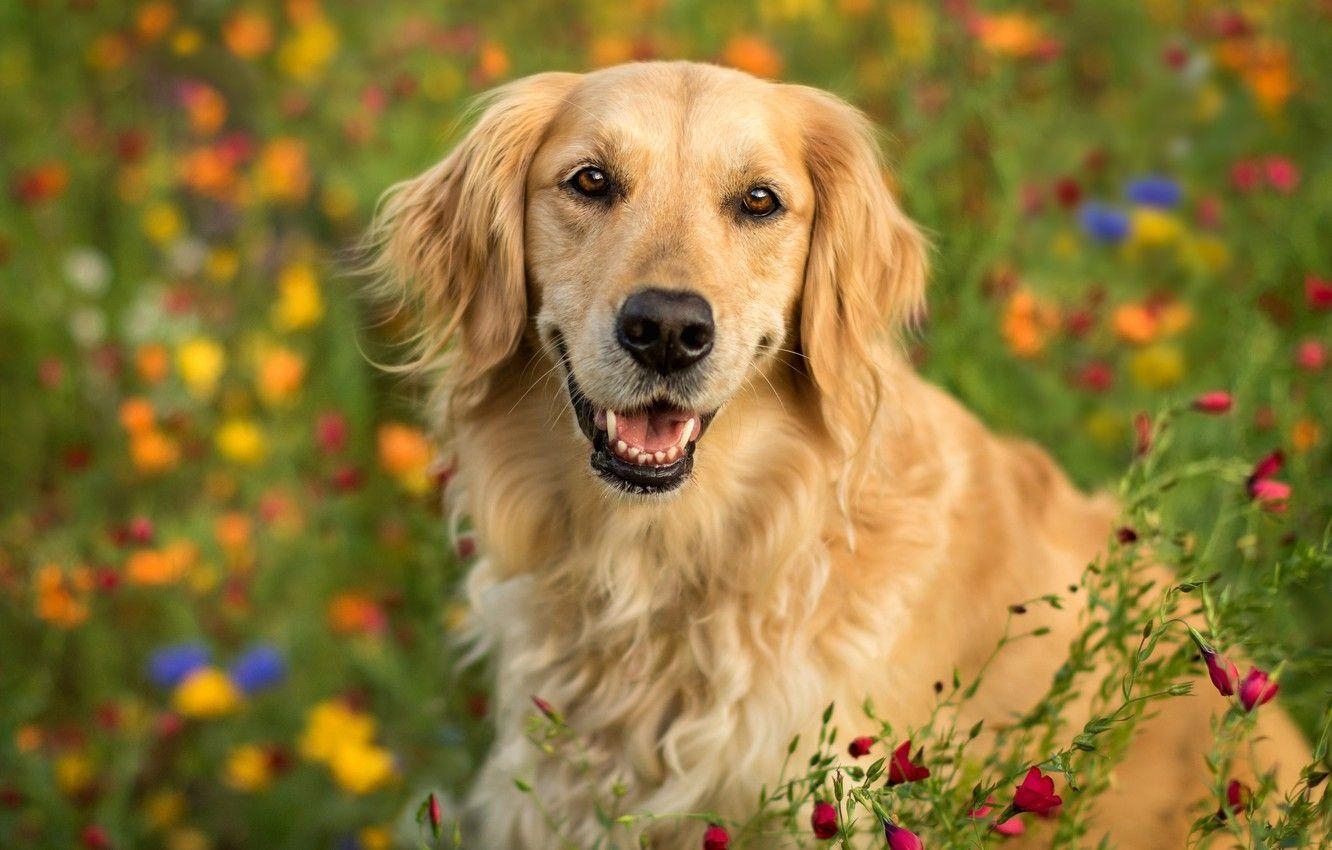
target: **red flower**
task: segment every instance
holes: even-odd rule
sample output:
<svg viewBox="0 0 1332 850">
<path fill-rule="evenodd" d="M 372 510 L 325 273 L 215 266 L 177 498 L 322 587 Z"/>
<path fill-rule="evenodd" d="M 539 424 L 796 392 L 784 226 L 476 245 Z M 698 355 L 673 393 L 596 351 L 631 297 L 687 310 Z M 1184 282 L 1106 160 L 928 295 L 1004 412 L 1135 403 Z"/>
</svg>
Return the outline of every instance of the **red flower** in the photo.
<svg viewBox="0 0 1332 850">
<path fill-rule="evenodd" d="M 1239 682 L 1239 674 L 1236 665 L 1228 659 L 1218 654 L 1214 649 L 1204 648 L 1202 652 L 1208 671 L 1209 677 L 1211 681 L 1221 695 L 1226 696 L 1233 695 Z"/>
<path fill-rule="evenodd" d="M 1258 188 L 1262 179 L 1262 169 L 1257 161 L 1246 159 L 1236 161 L 1232 166 L 1230 175 L 1232 184 L 1239 192 L 1248 193 Z"/>
<path fill-rule="evenodd" d="M 1083 366 L 1078 372 L 1077 381 L 1083 387 L 1094 392 L 1104 392 L 1111 388 L 1114 382 L 1115 375 L 1112 366 L 1100 361 L 1093 361 Z"/>
<path fill-rule="evenodd" d="M 111 847 L 111 844 L 109 836 L 105 829 L 95 824 L 91 824 L 82 829 L 81 838 L 83 845 L 91 850 L 106 850 Z"/>
<path fill-rule="evenodd" d="M 703 850 L 728 850 L 730 841 L 729 833 L 722 826 L 715 824 L 710 824 L 704 833 L 702 845 Z"/>
<path fill-rule="evenodd" d="M 1240 701 L 1246 711 L 1250 711 L 1271 701 L 1277 694 L 1279 687 L 1277 683 L 1271 680 L 1267 673 L 1257 668 L 1252 668 L 1238 688 Z"/>
<path fill-rule="evenodd" d="M 1021 783 L 1016 789 L 1013 801 L 1013 807 L 1020 811 L 1032 812 L 1038 814 L 1044 814 L 1056 807 L 1062 805 L 1062 798 L 1054 792 L 1054 779 L 1043 774 L 1038 767 L 1031 767 Z"/>
<path fill-rule="evenodd" d="M 864 736 L 853 738 L 848 747 L 848 753 L 853 757 L 857 759 L 869 753 L 875 741 L 874 737 Z"/>
<path fill-rule="evenodd" d="M 900 784 L 917 781 L 928 777 L 931 773 L 928 769 L 911 761 L 911 741 L 908 739 L 895 750 L 890 761 L 887 786 L 891 787 Z"/>
<path fill-rule="evenodd" d="M 1077 207 L 1082 198 L 1082 190 L 1078 182 L 1070 177 L 1065 177 L 1056 181 L 1054 185 L 1054 194 L 1061 207 L 1068 209 Z"/>
<path fill-rule="evenodd" d="M 316 421 L 315 428 L 316 443 L 325 454 L 331 455 L 339 453 L 346 447 L 348 441 L 350 428 L 346 419 L 340 412 L 330 411 L 320 415 Z"/>
<path fill-rule="evenodd" d="M 1229 412 L 1233 405 L 1233 398 L 1229 392 L 1223 391 L 1210 391 L 1196 397 L 1192 402 L 1192 406 L 1195 411 L 1211 414 L 1223 414 Z"/>
<path fill-rule="evenodd" d="M 884 825 L 889 850 L 924 850 L 924 846 L 919 836 L 909 830 L 898 826 L 891 821 L 885 820 Z"/>
<path fill-rule="evenodd" d="M 811 826 L 815 836 L 820 839 L 831 839 L 838 833 L 837 810 L 832 804 L 825 801 L 815 802 L 811 817 Z"/>
<path fill-rule="evenodd" d="M 1314 309 L 1328 310 L 1332 308 L 1332 279 L 1324 280 L 1308 274 L 1305 279 L 1305 293 L 1308 306 Z"/>
</svg>

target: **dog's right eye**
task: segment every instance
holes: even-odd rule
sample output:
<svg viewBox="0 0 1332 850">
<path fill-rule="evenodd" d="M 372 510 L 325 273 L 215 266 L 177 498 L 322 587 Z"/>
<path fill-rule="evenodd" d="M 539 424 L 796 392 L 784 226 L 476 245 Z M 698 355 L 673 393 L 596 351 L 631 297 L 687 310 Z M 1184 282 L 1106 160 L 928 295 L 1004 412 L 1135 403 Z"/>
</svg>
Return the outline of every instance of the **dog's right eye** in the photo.
<svg viewBox="0 0 1332 850">
<path fill-rule="evenodd" d="M 581 195 L 591 198 L 603 198 L 609 193 L 611 186 L 611 181 L 604 171 L 594 166 L 589 166 L 581 169 L 575 173 L 569 182 L 571 187 Z"/>
</svg>

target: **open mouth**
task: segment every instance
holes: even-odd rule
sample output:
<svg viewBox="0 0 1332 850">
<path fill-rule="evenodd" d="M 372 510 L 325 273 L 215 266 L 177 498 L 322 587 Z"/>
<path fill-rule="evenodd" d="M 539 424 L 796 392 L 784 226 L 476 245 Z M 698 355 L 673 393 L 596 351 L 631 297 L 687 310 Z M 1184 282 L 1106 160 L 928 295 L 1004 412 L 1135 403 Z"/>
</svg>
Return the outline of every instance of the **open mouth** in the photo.
<svg viewBox="0 0 1332 850">
<path fill-rule="evenodd" d="M 655 402 L 635 410 L 618 411 L 594 406 L 581 391 L 570 370 L 566 370 L 569 393 L 579 426 L 592 445 L 591 467 L 606 481 L 625 491 L 640 494 L 664 493 L 676 489 L 687 479 L 692 470 L 696 445 L 715 414 L 683 409 L 663 401 Z"/>
</svg>

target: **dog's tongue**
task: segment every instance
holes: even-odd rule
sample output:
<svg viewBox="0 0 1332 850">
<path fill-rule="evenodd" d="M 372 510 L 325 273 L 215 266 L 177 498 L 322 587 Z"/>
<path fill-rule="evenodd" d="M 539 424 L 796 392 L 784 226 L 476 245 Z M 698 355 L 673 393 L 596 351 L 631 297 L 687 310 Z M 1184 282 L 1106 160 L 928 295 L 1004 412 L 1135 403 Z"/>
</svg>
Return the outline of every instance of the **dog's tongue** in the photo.
<svg viewBox="0 0 1332 850">
<path fill-rule="evenodd" d="M 693 412 L 667 409 L 652 409 L 638 412 L 616 413 L 617 439 L 622 440 L 627 444 L 650 452 L 663 451 L 679 443 L 685 425 L 697 415 Z"/>
</svg>

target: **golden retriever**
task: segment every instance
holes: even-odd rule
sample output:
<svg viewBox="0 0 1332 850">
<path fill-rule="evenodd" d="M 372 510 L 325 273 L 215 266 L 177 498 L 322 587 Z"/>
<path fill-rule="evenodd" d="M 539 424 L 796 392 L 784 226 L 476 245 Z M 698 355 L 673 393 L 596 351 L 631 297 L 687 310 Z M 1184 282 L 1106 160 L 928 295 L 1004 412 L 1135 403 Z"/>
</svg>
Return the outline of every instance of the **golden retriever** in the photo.
<svg viewBox="0 0 1332 850">
<path fill-rule="evenodd" d="M 934 681 L 975 671 L 997 644 L 1010 603 L 1067 590 L 1105 545 L 1116 509 L 1109 500 L 1081 495 L 1037 446 L 991 434 L 954 400 L 912 374 L 892 332 L 922 308 L 928 246 L 888 189 L 870 124 L 833 95 L 698 63 L 637 63 L 586 74 L 539 74 L 494 91 L 474 129 L 442 163 L 391 192 L 380 221 L 383 265 L 410 296 L 423 326 L 418 364 L 439 377 L 432 411 L 457 469 L 446 494 L 453 513 L 471 519 L 481 555 L 467 582 L 477 630 L 495 665 L 495 744 L 473 794 L 477 848 L 556 847 L 549 823 L 584 845 L 601 833 L 591 797 L 622 781 L 625 812 L 746 814 L 777 775 L 791 737 L 813 742 L 824 706 L 835 701 L 841 730 L 860 728 L 865 697 L 903 731 L 931 713 Z M 1121 847 L 1180 847 L 1203 787 L 1212 703 L 1202 694 L 1169 703 L 1116 774 L 1119 788 L 1103 799 L 1098 822 Z M 1061 662 L 1077 612 L 1031 613 L 1054 631 L 1042 640 L 1015 644 L 997 658 L 968 714 L 1001 720 L 1031 705 Z M 534 694 L 559 708 L 586 743 L 591 780 L 539 752 L 524 736 Z M 1295 770 L 1306 749 L 1288 719 L 1268 710 L 1262 721 L 1272 758 Z M 700 825 L 663 820 L 647 828 L 653 848 L 699 847 Z M 514 778 L 532 783 L 546 813 L 522 798 Z"/>
</svg>

